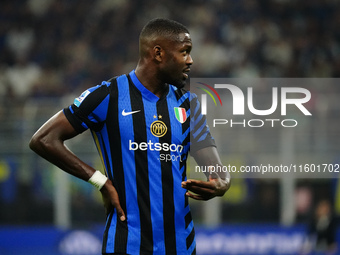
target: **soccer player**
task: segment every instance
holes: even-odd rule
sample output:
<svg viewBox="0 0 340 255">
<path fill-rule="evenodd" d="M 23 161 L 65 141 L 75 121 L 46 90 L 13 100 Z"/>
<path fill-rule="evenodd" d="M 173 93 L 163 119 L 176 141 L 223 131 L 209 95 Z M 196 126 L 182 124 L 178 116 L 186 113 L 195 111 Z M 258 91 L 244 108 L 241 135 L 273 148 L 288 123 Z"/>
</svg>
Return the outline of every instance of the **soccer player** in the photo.
<svg viewBox="0 0 340 255">
<path fill-rule="evenodd" d="M 59 112 L 44 124 L 33 136 L 30 142 L 31 149 L 69 174 L 89 182 L 98 188 L 102 195 L 107 214 L 102 250 L 102 254 L 195 254 L 195 234 L 187 197 L 199 200 L 207 200 L 217 196 L 223 196 L 230 186 L 230 178 L 228 173 L 208 174 L 207 181 L 186 179 L 186 162 L 189 151 L 200 166 L 221 165 L 215 144 L 204 117 L 200 112 L 200 106 L 196 96 L 183 89 L 193 62 L 190 54 L 192 43 L 188 29 L 178 22 L 166 19 L 153 19 L 142 29 L 139 40 L 140 58 L 136 68 L 128 74 L 120 75 L 87 90 L 74 100 L 73 104 Z M 105 175 L 86 164 L 75 155 L 64 145 L 64 141 L 74 137 L 87 129 L 91 131 L 105 170 Z"/>
</svg>

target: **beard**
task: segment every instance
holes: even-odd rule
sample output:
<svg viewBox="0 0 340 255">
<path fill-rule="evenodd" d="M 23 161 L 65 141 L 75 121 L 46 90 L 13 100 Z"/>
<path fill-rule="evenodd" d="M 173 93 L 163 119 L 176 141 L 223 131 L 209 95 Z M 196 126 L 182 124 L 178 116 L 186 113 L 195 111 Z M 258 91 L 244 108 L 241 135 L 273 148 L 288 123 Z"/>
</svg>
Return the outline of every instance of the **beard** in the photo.
<svg viewBox="0 0 340 255">
<path fill-rule="evenodd" d="M 169 84 L 170 84 L 178 88 L 178 89 L 182 89 L 183 88 L 187 85 L 187 80 L 189 80 L 183 77 L 179 77 L 177 78 L 176 76 L 175 80 L 173 76 L 171 80 L 173 81 L 169 82 Z"/>
<path fill-rule="evenodd" d="M 186 84 L 186 80 L 178 80 L 173 83 L 171 84 L 173 85 L 179 89 L 180 89 L 184 88 Z"/>
<path fill-rule="evenodd" d="M 177 66 L 174 68 L 165 70 L 162 73 L 163 80 L 167 83 L 172 85 L 178 88 L 179 89 L 181 89 L 187 85 L 187 79 L 188 78 L 184 77 L 183 72 L 182 70 L 178 70 Z"/>
</svg>

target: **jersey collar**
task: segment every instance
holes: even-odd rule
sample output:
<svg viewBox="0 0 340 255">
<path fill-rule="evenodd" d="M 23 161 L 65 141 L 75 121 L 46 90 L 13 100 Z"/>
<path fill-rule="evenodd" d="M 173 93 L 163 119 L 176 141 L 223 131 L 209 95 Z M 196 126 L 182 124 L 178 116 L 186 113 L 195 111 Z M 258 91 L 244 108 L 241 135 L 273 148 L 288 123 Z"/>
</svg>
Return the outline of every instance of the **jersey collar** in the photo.
<svg viewBox="0 0 340 255">
<path fill-rule="evenodd" d="M 156 102 L 160 99 L 161 99 L 150 91 L 140 82 L 135 73 L 135 70 L 132 70 L 129 74 L 131 78 L 132 81 L 138 90 L 142 93 L 143 97 L 147 98 L 149 101 Z M 168 95 L 169 91 L 166 93 L 164 94 Z"/>
</svg>

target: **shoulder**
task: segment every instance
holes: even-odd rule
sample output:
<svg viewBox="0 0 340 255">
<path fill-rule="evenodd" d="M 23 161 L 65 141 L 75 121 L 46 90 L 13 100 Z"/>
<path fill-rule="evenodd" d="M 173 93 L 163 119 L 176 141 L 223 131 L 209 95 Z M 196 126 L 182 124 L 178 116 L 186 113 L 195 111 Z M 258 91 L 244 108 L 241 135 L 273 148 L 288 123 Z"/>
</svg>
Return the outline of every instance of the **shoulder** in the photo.
<svg viewBox="0 0 340 255">
<path fill-rule="evenodd" d="M 82 92 L 81 95 L 74 99 L 74 104 L 78 107 L 86 101 L 87 103 L 91 102 L 98 103 L 103 100 L 114 91 L 117 90 L 117 80 L 118 76 L 116 76 L 111 78 L 106 81 L 102 81 L 100 84 L 89 88 Z"/>
<path fill-rule="evenodd" d="M 100 97 L 105 97 L 108 93 L 108 88 L 110 84 L 109 82 L 104 82 L 104 80 L 101 84 L 87 89 L 81 93 L 81 95 L 74 100 L 74 106 L 75 104 L 78 108 L 84 101 L 89 101 L 89 99 L 92 99 Z M 100 96 L 101 95 L 103 96 Z"/>
</svg>

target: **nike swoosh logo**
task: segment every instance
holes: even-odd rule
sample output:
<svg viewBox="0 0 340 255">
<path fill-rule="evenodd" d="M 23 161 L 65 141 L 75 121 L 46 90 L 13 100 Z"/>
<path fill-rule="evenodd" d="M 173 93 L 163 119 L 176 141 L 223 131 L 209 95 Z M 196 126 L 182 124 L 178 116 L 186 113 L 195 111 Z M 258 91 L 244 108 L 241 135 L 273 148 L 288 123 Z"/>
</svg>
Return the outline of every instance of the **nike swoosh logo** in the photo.
<svg viewBox="0 0 340 255">
<path fill-rule="evenodd" d="M 127 116 L 132 114 L 140 112 L 140 110 L 133 111 L 129 112 L 125 112 L 125 108 L 122 112 L 123 117 L 124 116 Z"/>
</svg>

